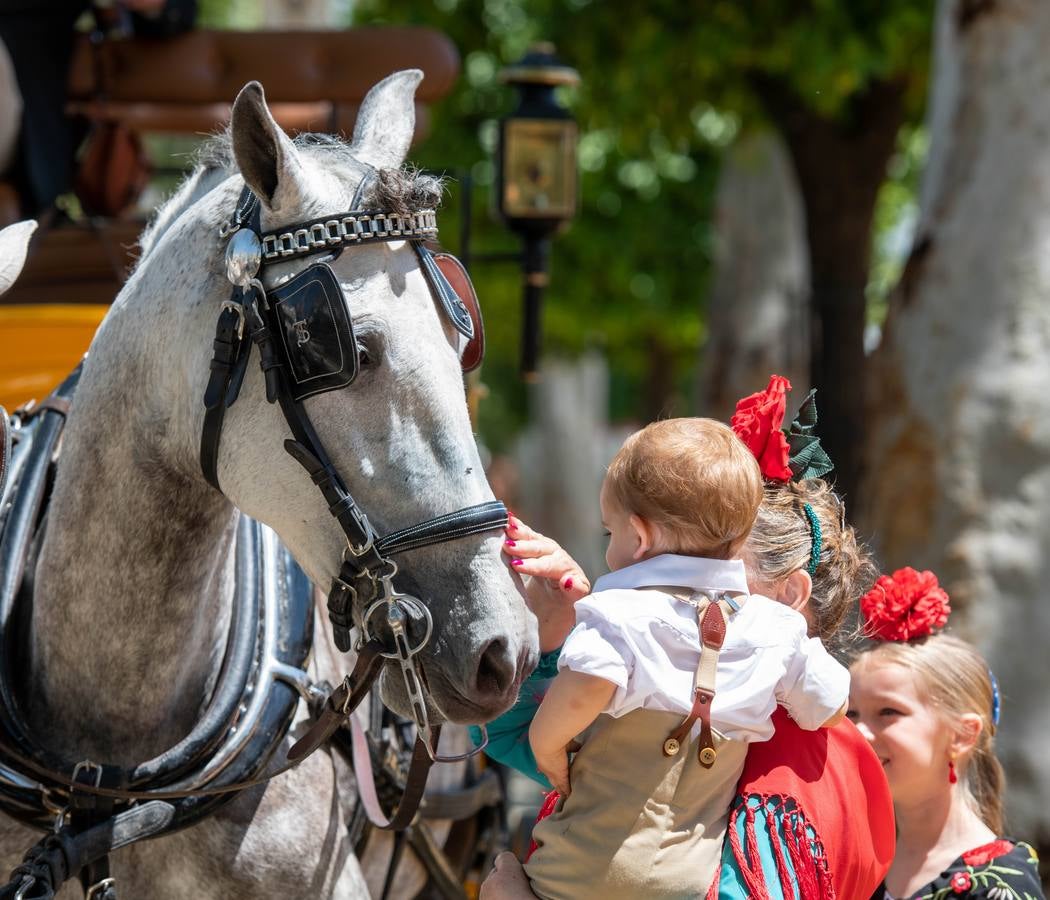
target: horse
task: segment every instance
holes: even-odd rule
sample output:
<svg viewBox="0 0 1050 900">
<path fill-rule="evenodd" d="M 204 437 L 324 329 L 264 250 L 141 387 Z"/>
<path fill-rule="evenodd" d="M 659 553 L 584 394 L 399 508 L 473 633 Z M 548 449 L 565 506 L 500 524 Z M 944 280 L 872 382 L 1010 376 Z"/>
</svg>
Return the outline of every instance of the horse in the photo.
<svg viewBox="0 0 1050 900">
<path fill-rule="evenodd" d="M 62 437 L 62 450 L 35 566 L 22 687 L 28 726 L 56 754 L 129 768 L 172 747 L 193 729 L 218 679 L 234 611 L 235 536 L 248 517 L 271 529 L 315 585 L 334 583 L 347 556 L 347 537 L 308 475 L 284 447 L 290 430 L 279 406 L 268 401 L 265 374 L 250 370 L 225 416 L 215 462 L 218 491 L 201 470 L 200 451 L 216 317 L 231 292 L 222 252 L 232 212 L 250 188 L 263 231 L 364 207 L 398 212 L 439 201 L 440 183 L 403 166 L 414 129 L 414 92 L 423 74 L 412 69 L 393 74 L 372 88 L 362 105 L 351 141 L 287 136 L 274 121 L 258 83 L 246 85 L 233 105 L 227 140 L 216 142 L 142 235 L 140 259 L 93 338 Z M 380 535 L 492 498 L 469 422 L 461 366 L 462 338 L 436 303 L 417 252 L 407 241 L 387 240 L 350 248 L 328 260 L 353 325 L 354 382 L 301 400 L 334 466 Z M 113 853 L 111 872 L 125 898 L 367 898 L 368 887 L 346 830 L 357 789 L 348 766 L 335 754 L 318 751 L 267 784 L 250 788 L 193 826 Z M 392 586 L 421 600 L 433 630 L 417 657 L 431 720 L 466 724 L 488 721 L 509 707 L 538 656 L 537 629 L 517 579 L 501 557 L 501 535 L 491 530 L 401 554 Z M 310 684 L 337 684 L 349 666 L 319 614 L 313 620 Z M 10 871 L 34 834 L 11 820 L 0 820 L 0 866 Z M 396 660 L 386 660 L 380 681 L 385 702 L 404 715 L 414 711 Z M 294 278 L 305 264 L 292 255 L 265 268 L 266 291 Z M 309 724 L 303 702 L 283 749 Z"/>
</svg>

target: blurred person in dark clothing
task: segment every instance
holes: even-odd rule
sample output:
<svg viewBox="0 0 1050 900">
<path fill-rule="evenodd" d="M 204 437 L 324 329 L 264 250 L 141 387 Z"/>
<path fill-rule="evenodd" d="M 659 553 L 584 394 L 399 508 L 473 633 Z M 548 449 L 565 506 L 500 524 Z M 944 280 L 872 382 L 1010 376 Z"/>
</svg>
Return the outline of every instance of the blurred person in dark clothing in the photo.
<svg viewBox="0 0 1050 900">
<path fill-rule="evenodd" d="M 20 96 L 22 109 L 16 139 L 0 133 L 0 146 L 15 144 L 14 160 L 8 172 L 0 171 L 16 184 L 24 216 L 49 217 L 59 196 L 71 190 L 76 149 L 85 134 L 67 117 L 65 109 L 77 21 L 87 11 L 95 12 L 97 35 L 164 37 L 192 29 L 197 11 L 197 0 L 111 0 L 105 3 L 89 0 L 0 0 L 0 38 L 10 56 L 18 92 L 0 96 L 0 102 L 9 108 Z M 0 114 L 0 129 L 6 118 Z"/>
</svg>

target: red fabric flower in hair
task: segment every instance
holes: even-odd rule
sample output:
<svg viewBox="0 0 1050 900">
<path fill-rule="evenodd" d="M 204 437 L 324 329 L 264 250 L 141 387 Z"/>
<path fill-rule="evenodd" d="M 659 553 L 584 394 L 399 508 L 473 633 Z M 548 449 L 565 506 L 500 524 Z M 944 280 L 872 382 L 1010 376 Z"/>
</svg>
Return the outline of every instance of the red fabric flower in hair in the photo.
<svg viewBox="0 0 1050 900">
<path fill-rule="evenodd" d="M 789 446 L 782 427 L 786 411 L 786 392 L 792 389 L 789 380 L 783 376 L 773 375 L 765 391 L 756 393 L 739 401 L 730 423 L 733 430 L 758 460 L 763 477 L 770 480 L 785 482 L 791 480 L 792 472 L 789 466 Z"/>
<path fill-rule="evenodd" d="M 896 571 L 890 576 L 881 576 L 870 591 L 861 598 L 861 608 L 865 621 L 865 633 L 870 637 L 887 641 L 907 641 L 928 636 L 946 624 L 950 610 L 949 596 L 939 585 L 936 576 L 930 571 L 919 572 L 909 566 Z"/>
</svg>

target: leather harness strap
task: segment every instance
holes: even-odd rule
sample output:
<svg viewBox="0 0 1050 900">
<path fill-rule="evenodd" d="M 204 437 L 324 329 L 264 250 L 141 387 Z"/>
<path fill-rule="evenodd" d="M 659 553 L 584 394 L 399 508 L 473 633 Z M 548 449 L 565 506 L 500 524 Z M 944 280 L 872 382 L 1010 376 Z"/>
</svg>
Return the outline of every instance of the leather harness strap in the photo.
<svg viewBox="0 0 1050 900">
<path fill-rule="evenodd" d="M 289 751 L 286 757 L 293 766 L 329 740 L 347 722 L 351 732 L 351 756 L 361 801 L 372 824 L 384 830 L 402 830 L 412 822 L 418 810 L 437 749 L 441 726 L 434 726 L 431 730 L 433 744 L 429 752 L 421 735 L 416 739 L 402 797 L 393 816 L 388 816 L 379 802 L 367 736 L 354 713 L 378 674 L 382 662 L 381 645 L 372 640 L 362 648 L 353 674 L 329 696 L 317 721 Z"/>
<path fill-rule="evenodd" d="M 296 764 L 327 742 L 365 698 L 378 676 L 383 659 L 381 652 L 383 648 L 377 641 L 371 641 L 362 646 L 352 672 L 326 699 L 321 714 L 307 731 L 288 751 L 287 758 L 290 763 Z"/>
<path fill-rule="evenodd" d="M 0 497 L 3 497 L 7 469 L 12 451 L 12 437 L 11 430 L 6 410 L 0 405 Z"/>
<path fill-rule="evenodd" d="M 108 805 L 108 815 L 112 815 L 112 801 L 174 800 L 192 797 L 205 797 L 237 792 L 266 783 L 293 768 L 328 741 L 338 729 L 350 720 L 353 765 L 362 801 L 373 824 L 382 829 L 401 830 L 409 825 L 418 811 L 437 746 L 440 730 L 436 725 L 432 727 L 433 745 L 430 753 L 423 739 L 417 737 L 406 779 L 404 794 L 393 816 L 388 817 L 380 805 L 375 787 L 373 769 L 365 733 L 353 713 L 368 694 L 380 673 L 383 647 L 378 641 L 370 641 L 362 647 L 353 671 L 326 699 L 322 713 L 314 724 L 287 753 L 287 764 L 273 772 L 247 781 L 200 789 L 175 791 L 152 790 L 132 791 L 103 783 L 102 775 L 111 770 L 100 767 L 86 767 L 69 777 L 47 769 L 0 742 L 0 749 L 35 775 L 70 790 L 75 808 L 93 809 L 100 813 Z"/>
<path fill-rule="evenodd" d="M 719 654 L 726 635 L 728 617 L 735 609 L 725 596 L 716 601 L 704 594 L 698 592 L 685 601 L 696 607 L 701 646 L 700 657 L 694 679 L 693 704 L 690 712 L 665 740 L 662 749 L 665 756 L 676 756 L 682 745 L 688 741 L 690 733 L 698 720 L 701 724 L 698 745 L 698 760 L 703 767 L 710 768 L 714 763 L 717 756 L 711 724 L 711 707 L 716 691 L 716 673 Z"/>
<path fill-rule="evenodd" d="M 356 716 L 350 715 L 349 720 L 352 742 L 352 760 L 360 798 L 372 824 L 383 830 L 401 831 L 411 823 L 415 816 L 422 800 L 429 772 L 433 764 L 441 728 L 437 725 L 432 726 L 433 745 L 429 753 L 423 739 L 417 736 L 413 750 L 403 794 L 393 815 L 387 816 L 378 799 L 367 737 Z"/>
<path fill-rule="evenodd" d="M 32 400 L 15 410 L 15 414 L 24 419 L 31 418 L 49 410 L 55 411 L 64 417 L 68 417 L 71 407 L 71 399 L 52 393 L 39 402 Z"/>
<path fill-rule="evenodd" d="M 329 696 L 320 719 L 288 753 L 288 763 L 271 773 L 244 781 L 204 788 L 180 790 L 130 790 L 86 782 L 75 771 L 72 777 L 51 770 L 0 741 L 0 751 L 35 776 L 54 783 L 64 790 L 69 790 L 73 795 L 122 801 L 175 800 L 193 797 L 207 797 L 237 792 L 266 783 L 293 768 L 326 741 L 368 694 L 380 671 L 382 645 L 374 641 L 363 646 L 353 671 Z"/>
</svg>

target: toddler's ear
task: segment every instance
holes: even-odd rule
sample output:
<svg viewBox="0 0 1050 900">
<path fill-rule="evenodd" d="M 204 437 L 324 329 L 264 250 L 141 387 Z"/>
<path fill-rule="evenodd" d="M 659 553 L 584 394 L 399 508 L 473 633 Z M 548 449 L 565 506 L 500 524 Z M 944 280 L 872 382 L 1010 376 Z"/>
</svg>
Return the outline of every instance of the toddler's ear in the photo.
<svg viewBox="0 0 1050 900">
<path fill-rule="evenodd" d="M 653 523 L 641 516 L 632 514 L 628 520 L 632 530 L 635 545 L 632 552 L 632 558 L 636 560 L 643 560 L 652 553 L 656 543 L 657 531 Z"/>
</svg>

